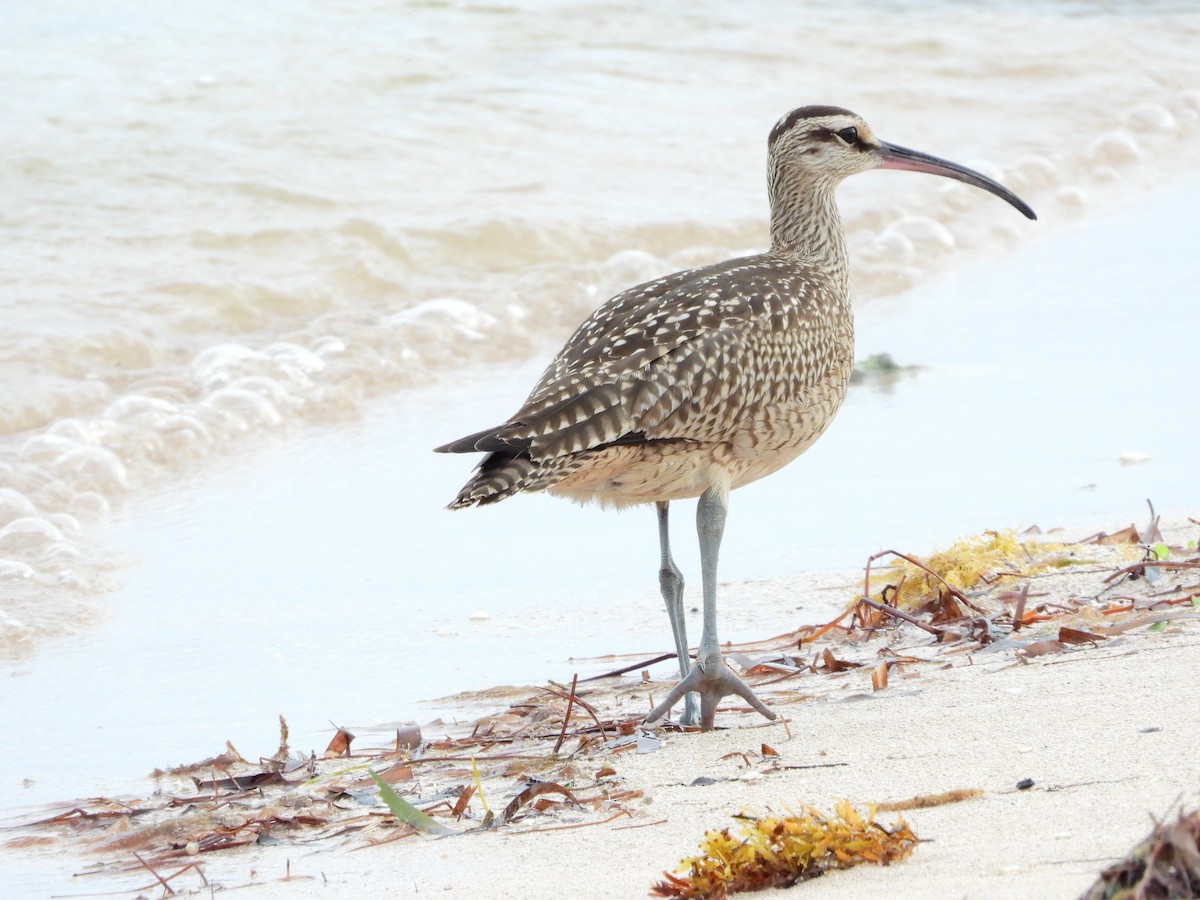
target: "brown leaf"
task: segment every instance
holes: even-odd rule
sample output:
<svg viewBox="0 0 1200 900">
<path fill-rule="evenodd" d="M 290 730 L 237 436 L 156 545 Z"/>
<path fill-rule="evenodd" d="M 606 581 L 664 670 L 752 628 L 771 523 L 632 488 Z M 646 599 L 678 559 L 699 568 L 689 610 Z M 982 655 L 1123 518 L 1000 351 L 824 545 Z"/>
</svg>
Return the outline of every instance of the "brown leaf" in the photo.
<svg viewBox="0 0 1200 900">
<path fill-rule="evenodd" d="M 1066 646 L 1062 641 L 1051 639 L 1044 639 L 1032 643 L 1017 651 L 1021 654 L 1028 657 L 1033 657 L 1061 652 Z"/>
<path fill-rule="evenodd" d="M 412 748 L 417 746 L 421 743 L 422 737 L 420 726 L 415 723 L 409 723 L 396 729 L 396 752 L 400 752 L 408 748 Z"/>
<path fill-rule="evenodd" d="M 778 757 L 779 753 L 774 748 L 764 743 L 761 746 L 761 755 L 764 757 Z"/>
<path fill-rule="evenodd" d="M 468 804 L 475 791 L 475 784 L 469 784 L 463 790 L 453 808 L 452 815 L 457 819 L 461 817 L 465 811 Z"/>
<path fill-rule="evenodd" d="M 1106 534 L 1102 532 L 1088 539 L 1085 539 L 1084 543 L 1093 542 L 1099 544 L 1135 544 L 1140 543 L 1140 535 L 1135 525 L 1131 525 L 1126 528 L 1112 534 Z"/>
<path fill-rule="evenodd" d="M 1086 631 L 1078 630 L 1064 626 L 1059 628 L 1058 640 L 1066 644 L 1077 644 L 1096 643 L 1106 639 L 1104 635 L 1097 634 Z"/>
<path fill-rule="evenodd" d="M 608 767 L 603 767 L 596 774 L 596 780 L 599 780 L 605 777 L 615 776 L 617 774 L 615 769 Z"/>
<path fill-rule="evenodd" d="M 889 666 L 887 661 L 882 661 L 873 669 L 871 677 L 873 690 L 878 691 L 885 689 L 888 685 L 888 680 Z"/>
<path fill-rule="evenodd" d="M 339 727 L 336 733 L 323 754 L 323 758 L 330 758 L 349 755 L 350 744 L 354 739 L 354 735 L 343 728 Z"/>
<path fill-rule="evenodd" d="M 553 782 L 534 781 L 518 794 L 507 806 L 501 816 L 501 822 L 506 823 L 510 822 L 523 805 L 542 794 L 553 792 L 563 794 L 572 804 L 579 806 L 578 802 L 570 791 L 561 785 Z"/>
<path fill-rule="evenodd" d="M 411 766 L 403 764 L 397 764 L 379 773 L 377 773 L 382 780 L 389 784 L 412 780 L 413 776 L 413 770 Z"/>
<path fill-rule="evenodd" d="M 861 667 L 863 664 L 836 659 L 830 650 L 827 647 L 822 654 L 823 665 L 822 668 L 829 673 L 838 673 Z"/>
<path fill-rule="evenodd" d="M 942 592 L 937 602 L 931 605 L 932 618 L 930 623 L 937 625 L 958 621 L 964 617 L 961 608 L 953 596 L 947 592 Z"/>
</svg>

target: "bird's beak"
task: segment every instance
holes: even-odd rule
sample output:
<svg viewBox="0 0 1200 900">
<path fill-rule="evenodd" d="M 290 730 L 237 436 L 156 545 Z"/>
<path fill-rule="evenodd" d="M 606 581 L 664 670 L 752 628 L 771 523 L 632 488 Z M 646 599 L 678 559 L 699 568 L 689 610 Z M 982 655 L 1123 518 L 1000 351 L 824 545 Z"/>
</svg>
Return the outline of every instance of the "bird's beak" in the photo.
<svg viewBox="0 0 1200 900">
<path fill-rule="evenodd" d="M 1011 191 L 995 181 L 966 167 L 930 155 L 881 141 L 876 154 L 881 161 L 880 168 L 922 172 L 951 178 L 983 189 L 1003 199 L 1032 221 L 1038 218 L 1032 208 Z"/>
</svg>

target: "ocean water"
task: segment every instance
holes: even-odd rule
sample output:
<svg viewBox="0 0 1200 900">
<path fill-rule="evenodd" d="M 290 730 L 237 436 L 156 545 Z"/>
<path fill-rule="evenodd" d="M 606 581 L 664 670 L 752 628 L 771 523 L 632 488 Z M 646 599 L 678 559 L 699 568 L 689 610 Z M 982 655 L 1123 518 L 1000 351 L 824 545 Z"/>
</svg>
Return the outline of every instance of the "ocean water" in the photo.
<svg viewBox="0 0 1200 900">
<path fill-rule="evenodd" d="M 216 752 L 230 738 L 247 754 L 270 751 L 279 712 L 317 746 L 329 721 L 361 725 L 454 712 L 424 700 L 493 683 L 569 676 L 582 656 L 663 649 L 668 633 L 655 588 L 656 544 L 651 512 L 600 513 L 537 496 L 455 516 L 440 511 L 467 475 L 469 459 L 429 454 L 430 447 L 500 420 L 518 404 L 547 357 L 595 304 L 635 281 L 765 246 L 765 135 L 780 114 L 801 103 L 832 102 L 861 112 L 883 138 L 965 163 L 1005 181 L 1040 212 L 1032 225 L 990 196 L 942 180 L 886 171 L 853 178 L 840 193 L 854 266 L 860 354 L 883 351 L 924 368 L 887 387 L 856 387 L 831 432 L 788 471 L 734 494 L 722 578 L 743 582 L 823 567 L 852 567 L 881 546 L 1007 526 L 1142 518 L 1144 497 L 1183 511 L 1196 502 L 1193 346 L 1200 165 L 1200 14 L 1181 4 L 1046 2 L 984 12 L 967 3 L 724 4 L 234 3 L 211 0 L 168 11 L 139 3 L 7 3 L 0 11 L 0 155 L 0 311 L 0 706 L 16 740 L 1 751 L 0 810 L 132 787 L 149 769 Z M 747 638 L 788 629 L 749 610 L 723 610 L 722 637 Z M 696 570 L 688 506 L 679 505 L 675 542 L 686 571 Z M 797 615 L 824 615 L 822 603 L 798 597 Z M 1148 452 L 1151 463 L 1121 468 L 1124 451 Z"/>
</svg>

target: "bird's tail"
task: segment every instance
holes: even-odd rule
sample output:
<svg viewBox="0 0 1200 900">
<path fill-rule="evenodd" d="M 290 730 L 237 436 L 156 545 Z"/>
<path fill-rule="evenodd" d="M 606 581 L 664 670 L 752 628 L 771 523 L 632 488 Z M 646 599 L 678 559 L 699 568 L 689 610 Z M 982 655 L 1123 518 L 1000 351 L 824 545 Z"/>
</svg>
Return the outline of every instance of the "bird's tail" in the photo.
<svg viewBox="0 0 1200 900">
<path fill-rule="evenodd" d="M 498 502 L 517 493 L 541 491 L 557 482 L 578 467 L 578 462 L 568 457 L 561 457 L 543 461 L 534 461 L 526 451 L 495 451 L 485 456 L 476 471 L 447 508 L 452 510 Z"/>
<path fill-rule="evenodd" d="M 523 490 L 537 466 L 527 453 L 512 453 L 492 452 L 485 457 L 472 477 L 449 505 L 447 509 L 459 509 L 477 505 L 485 505 L 497 502 Z"/>
</svg>

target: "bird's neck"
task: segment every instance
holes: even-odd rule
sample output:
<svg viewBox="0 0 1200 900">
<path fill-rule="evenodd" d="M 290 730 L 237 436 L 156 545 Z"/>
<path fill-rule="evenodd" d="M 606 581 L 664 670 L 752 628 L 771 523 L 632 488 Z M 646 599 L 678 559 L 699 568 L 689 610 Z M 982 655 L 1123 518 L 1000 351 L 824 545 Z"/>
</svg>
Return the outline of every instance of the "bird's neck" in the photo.
<svg viewBox="0 0 1200 900">
<path fill-rule="evenodd" d="M 797 173 L 777 170 L 770 173 L 769 190 L 771 213 L 771 250 L 775 253 L 798 257 L 815 264 L 844 283 L 848 281 L 848 256 L 844 234 L 834 196 L 836 183 L 806 180 Z"/>
</svg>

